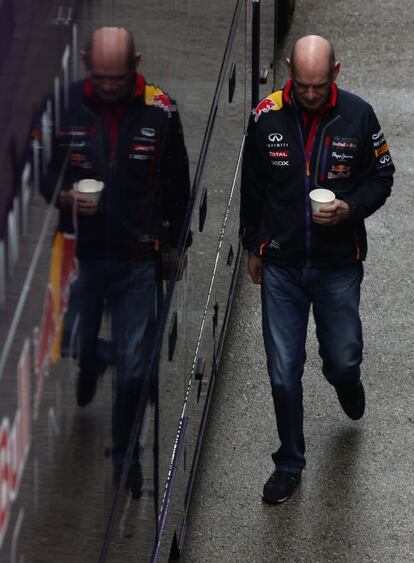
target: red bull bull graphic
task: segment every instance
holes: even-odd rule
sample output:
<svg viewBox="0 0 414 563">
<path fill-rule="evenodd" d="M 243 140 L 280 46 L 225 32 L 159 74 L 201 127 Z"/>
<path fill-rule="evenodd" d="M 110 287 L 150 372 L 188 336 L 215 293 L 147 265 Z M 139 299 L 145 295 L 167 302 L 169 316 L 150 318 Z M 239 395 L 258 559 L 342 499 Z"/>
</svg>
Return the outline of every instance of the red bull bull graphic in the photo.
<svg viewBox="0 0 414 563">
<path fill-rule="evenodd" d="M 276 110 L 280 110 L 283 105 L 282 91 L 278 91 L 271 94 L 259 102 L 257 106 L 252 110 L 252 114 L 254 117 L 255 122 L 257 122 L 262 113 L 267 113 L 270 111 Z"/>
<path fill-rule="evenodd" d="M 255 122 L 257 122 L 259 118 L 262 113 L 266 113 L 276 106 L 275 102 L 269 98 L 264 98 L 266 99 L 261 100 L 252 113 L 253 113 Z"/>
<path fill-rule="evenodd" d="M 341 164 L 337 165 L 333 165 L 331 169 L 332 169 L 333 172 L 345 173 L 350 171 L 350 166 L 349 166 Z"/>
<path fill-rule="evenodd" d="M 171 112 L 176 111 L 176 107 L 170 98 L 163 90 L 156 86 L 151 84 L 145 85 L 145 103 L 148 105 L 153 105 L 162 109 L 170 114 Z"/>
<path fill-rule="evenodd" d="M 152 101 L 155 106 L 160 108 L 169 113 L 176 110 L 176 106 L 172 103 L 170 99 L 166 94 L 162 93 L 163 94 L 154 94 L 152 98 Z"/>
</svg>

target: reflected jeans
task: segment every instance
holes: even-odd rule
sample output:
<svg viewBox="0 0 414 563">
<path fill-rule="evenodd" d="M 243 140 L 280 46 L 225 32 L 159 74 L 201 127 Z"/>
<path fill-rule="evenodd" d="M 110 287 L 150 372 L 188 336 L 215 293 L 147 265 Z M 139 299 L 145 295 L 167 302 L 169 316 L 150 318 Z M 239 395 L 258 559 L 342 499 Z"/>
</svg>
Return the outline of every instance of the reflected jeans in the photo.
<svg viewBox="0 0 414 563">
<path fill-rule="evenodd" d="M 135 416 L 136 407 L 152 347 L 156 287 L 154 262 L 149 260 L 138 262 L 124 260 L 106 259 L 86 260 L 80 259 L 78 281 L 80 322 L 79 327 L 80 344 L 79 365 L 81 369 L 91 373 L 96 373 L 98 369 L 97 340 L 105 304 L 111 312 L 111 327 L 115 368 L 116 368 L 115 387 L 115 396 L 112 415 L 113 451 L 114 465 L 122 464 L 126 451 Z"/>
<path fill-rule="evenodd" d="M 323 364 L 322 371 L 328 382 L 338 388 L 353 385 L 360 377 L 360 365 L 362 361 L 363 340 L 359 313 L 360 287 L 363 277 L 362 263 L 342 269 L 328 270 L 309 268 L 286 268 L 268 264 L 263 265 L 261 292 L 262 296 L 262 319 L 264 342 L 275 410 L 280 447 L 272 456 L 277 468 L 293 472 L 300 472 L 305 465 L 305 446 L 303 430 L 303 401 L 302 378 L 306 356 L 305 345 L 310 307 L 312 303 L 320 354 Z"/>
</svg>

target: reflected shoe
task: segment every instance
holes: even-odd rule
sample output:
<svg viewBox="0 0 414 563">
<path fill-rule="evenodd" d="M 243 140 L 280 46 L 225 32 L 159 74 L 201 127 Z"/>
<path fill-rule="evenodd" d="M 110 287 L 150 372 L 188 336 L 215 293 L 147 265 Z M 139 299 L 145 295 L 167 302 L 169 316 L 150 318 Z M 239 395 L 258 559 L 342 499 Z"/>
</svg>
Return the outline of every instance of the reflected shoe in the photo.
<svg viewBox="0 0 414 563">
<path fill-rule="evenodd" d="M 276 469 L 265 484 L 263 490 L 263 499 L 268 502 L 273 503 L 281 503 L 287 500 L 291 495 L 301 479 L 301 473 L 294 473 Z"/>
<path fill-rule="evenodd" d="M 365 395 L 364 388 L 361 381 L 359 379 L 355 384 L 350 387 L 342 388 L 335 387 L 339 402 L 346 415 L 353 420 L 358 420 L 363 416 L 365 409 Z"/>
<path fill-rule="evenodd" d="M 138 498 L 142 495 L 143 481 L 142 468 L 140 462 L 132 462 L 128 474 L 126 485 L 126 490 L 130 493 L 133 498 Z M 113 474 L 114 484 L 119 485 L 121 480 L 122 472 L 122 464 L 114 466 Z"/>
<path fill-rule="evenodd" d="M 143 477 L 141 464 L 138 462 L 133 462 L 130 467 L 127 480 L 126 488 L 130 493 L 132 497 L 136 499 L 140 497 L 142 493 L 143 483 Z"/>
<path fill-rule="evenodd" d="M 98 380 L 103 374 L 107 366 L 107 363 L 102 361 L 98 362 L 98 369 L 95 371 L 91 371 L 83 369 L 80 369 L 78 373 L 76 385 L 76 397 L 78 406 L 83 407 L 91 403 L 94 398 L 96 392 Z"/>
</svg>

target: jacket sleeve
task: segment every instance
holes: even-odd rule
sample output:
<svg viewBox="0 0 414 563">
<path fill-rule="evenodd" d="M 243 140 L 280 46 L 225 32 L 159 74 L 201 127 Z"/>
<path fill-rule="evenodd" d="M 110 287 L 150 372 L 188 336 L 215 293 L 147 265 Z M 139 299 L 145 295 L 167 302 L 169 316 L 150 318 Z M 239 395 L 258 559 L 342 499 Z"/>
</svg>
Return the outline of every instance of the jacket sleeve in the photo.
<svg viewBox="0 0 414 563">
<path fill-rule="evenodd" d="M 257 128 L 252 115 L 248 127 L 245 142 L 242 165 L 241 192 L 240 215 L 240 234 L 242 238 L 243 247 L 253 252 L 257 252 L 258 242 L 258 235 L 265 198 L 265 188 L 266 184 L 265 167 L 261 154 L 257 145 Z"/>
<path fill-rule="evenodd" d="M 167 136 L 165 141 L 164 152 L 161 165 L 162 190 L 163 198 L 163 220 L 169 222 L 169 245 L 173 247 L 177 247 L 182 229 L 184 225 L 185 217 L 190 195 L 189 161 L 185 145 L 183 131 L 180 118 L 177 110 L 173 110 L 168 120 Z M 187 246 L 191 245 L 191 231 L 187 241 Z"/>
<path fill-rule="evenodd" d="M 342 199 L 348 203 L 350 207 L 351 213 L 350 219 L 356 221 L 360 221 L 368 217 L 384 204 L 388 196 L 390 195 L 393 182 L 393 175 L 395 170 L 386 140 L 373 109 L 369 105 L 368 125 L 366 129 L 367 132 L 362 155 L 360 162 L 360 176 L 352 193 L 345 195 Z"/>
</svg>

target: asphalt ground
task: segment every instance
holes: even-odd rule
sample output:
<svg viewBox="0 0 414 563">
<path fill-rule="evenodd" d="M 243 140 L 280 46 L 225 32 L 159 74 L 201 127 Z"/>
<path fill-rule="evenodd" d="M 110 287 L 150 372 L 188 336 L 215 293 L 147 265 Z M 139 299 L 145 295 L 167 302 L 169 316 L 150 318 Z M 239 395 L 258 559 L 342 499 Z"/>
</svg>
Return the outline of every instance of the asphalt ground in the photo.
<svg viewBox="0 0 414 563">
<path fill-rule="evenodd" d="M 321 34 L 333 40 L 342 68 L 338 84 L 372 102 L 385 133 L 397 169 L 392 197 L 367 222 L 369 248 L 362 291 L 361 311 L 365 343 L 363 377 L 367 398 L 366 414 L 361 421 L 353 422 L 342 412 L 332 388 L 322 377 L 313 322 L 309 326 L 307 349 L 308 357 L 304 378 L 305 435 L 307 446 L 307 464 L 300 486 L 286 503 L 277 506 L 265 505 L 261 499 L 262 486 L 273 469 L 270 455 L 278 443 L 261 333 L 260 292 L 248 279 L 244 258 L 238 283 L 219 375 L 217 379 L 188 519 L 188 528 L 182 562 L 359 562 L 363 561 L 406 562 L 414 560 L 414 479 L 412 470 L 414 445 L 413 372 L 413 259 L 414 233 L 412 216 L 413 198 L 414 111 L 412 70 L 414 39 L 408 30 L 413 29 L 414 13 L 411 0 L 372 0 L 368 2 L 348 1 L 297 0 L 295 21 L 278 59 L 284 59 L 294 39 L 309 33 Z M 270 52 L 270 26 L 265 22 L 264 42 Z M 279 63 L 279 86 L 286 80 L 285 68 Z"/>
</svg>

